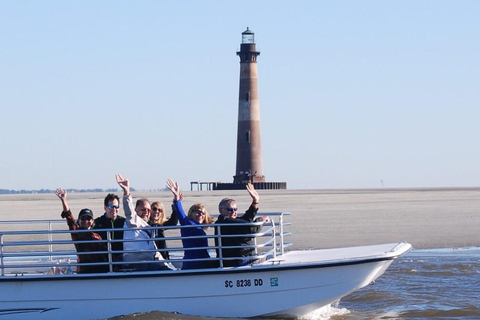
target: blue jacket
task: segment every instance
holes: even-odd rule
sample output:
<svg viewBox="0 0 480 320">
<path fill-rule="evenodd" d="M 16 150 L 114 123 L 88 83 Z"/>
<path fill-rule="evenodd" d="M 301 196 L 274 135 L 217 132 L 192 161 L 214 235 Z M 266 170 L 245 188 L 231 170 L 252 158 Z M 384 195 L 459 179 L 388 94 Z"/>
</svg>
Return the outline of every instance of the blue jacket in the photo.
<svg viewBox="0 0 480 320">
<path fill-rule="evenodd" d="M 197 227 L 183 228 L 181 229 L 182 243 L 184 248 L 208 247 L 208 238 L 197 238 L 189 239 L 189 237 L 196 236 L 207 236 L 201 225 L 199 225 L 193 221 L 188 218 L 183 209 L 181 201 L 174 201 L 174 205 L 177 212 L 179 221 L 182 226 L 191 225 L 197 225 Z M 210 256 L 207 249 L 199 249 L 195 250 L 185 250 L 184 255 L 184 259 L 189 259 L 210 258 Z M 204 261 L 184 261 L 181 269 L 191 269 L 200 264 Z"/>
</svg>

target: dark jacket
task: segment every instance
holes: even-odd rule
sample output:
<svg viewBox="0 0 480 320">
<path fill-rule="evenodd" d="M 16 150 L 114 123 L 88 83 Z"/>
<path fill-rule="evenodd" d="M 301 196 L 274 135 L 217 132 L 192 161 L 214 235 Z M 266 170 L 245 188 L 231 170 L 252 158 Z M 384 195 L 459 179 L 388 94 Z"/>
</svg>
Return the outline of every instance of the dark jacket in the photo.
<svg viewBox="0 0 480 320">
<path fill-rule="evenodd" d="M 178 219 L 176 210 L 174 205 L 172 205 L 172 213 L 169 219 L 164 222 L 164 224 L 160 225 L 159 224 L 155 224 L 149 221 L 150 226 L 174 226 L 178 224 Z M 167 249 L 166 241 L 162 239 L 156 239 L 155 243 L 161 254 L 164 259 L 170 259 L 169 252 L 161 249 Z M 165 237 L 164 233 L 165 229 L 154 229 L 156 230 L 151 230 L 152 232 L 152 238 L 165 238 Z"/>
<path fill-rule="evenodd" d="M 106 243 L 99 242 L 95 240 L 102 240 L 99 234 L 92 232 L 76 232 L 71 234 L 72 241 L 85 241 L 92 240 L 92 243 L 74 243 L 77 252 L 82 253 L 86 252 L 107 251 Z M 89 263 L 108 262 L 108 254 L 98 254 L 92 253 L 90 254 L 79 254 L 77 259 L 78 263 Z M 101 265 L 81 266 L 81 265 L 77 267 L 77 273 L 84 273 L 107 272 L 109 271 L 109 265 Z M 76 222 L 70 210 L 62 212 L 61 216 L 66 219 L 69 230 L 80 230 L 80 228 Z"/>
<path fill-rule="evenodd" d="M 252 255 L 255 249 L 247 247 L 253 245 L 253 237 L 244 236 L 242 235 L 257 233 L 261 228 L 261 226 L 255 226 L 243 225 L 246 223 L 254 222 L 255 216 L 258 210 L 256 207 L 250 206 L 246 213 L 240 217 L 234 218 L 228 218 L 220 215 L 215 223 L 220 224 L 228 223 L 233 225 L 230 226 L 215 227 L 215 234 L 218 235 L 218 229 L 220 229 L 222 235 L 240 235 L 237 237 L 221 237 L 222 247 L 221 252 L 223 257 L 247 257 Z M 225 260 L 223 263 L 224 266 L 237 266 L 242 264 L 245 259 L 236 259 L 234 260 Z M 243 246 L 240 248 L 224 248 L 230 246 Z M 219 245 L 217 237 L 215 239 L 215 246 Z M 220 250 L 216 249 L 217 253 L 217 257 L 220 257 Z"/>
<path fill-rule="evenodd" d="M 115 220 L 108 218 L 105 214 L 99 217 L 94 220 L 94 225 L 93 229 L 121 229 L 119 230 L 113 230 L 113 232 L 108 231 L 112 240 L 122 240 L 123 238 L 125 218 L 121 216 L 117 216 Z M 123 242 L 112 242 L 111 249 L 112 247 L 112 251 L 123 251 Z M 107 231 L 99 231 L 97 232 L 103 240 L 107 240 Z M 115 261 L 121 261 L 122 253 L 118 253 L 113 255 Z"/>
</svg>

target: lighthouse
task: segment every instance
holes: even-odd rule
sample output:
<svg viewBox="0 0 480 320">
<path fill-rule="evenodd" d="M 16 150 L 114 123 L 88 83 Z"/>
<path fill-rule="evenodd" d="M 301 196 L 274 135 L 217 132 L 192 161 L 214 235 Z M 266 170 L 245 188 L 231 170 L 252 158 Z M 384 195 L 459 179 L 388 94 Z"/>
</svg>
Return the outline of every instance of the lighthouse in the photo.
<svg viewBox="0 0 480 320">
<path fill-rule="evenodd" d="M 256 49 L 255 34 L 247 26 L 247 30 L 242 33 L 242 40 L 240 49 L 237 53 L 240 59 L 240 75 L 239 84 L 238 107 L 237 143 L 236 156 L 236 171 L 233 177 L 233 183 L 214 182 L 191 182 L 193 191 L 193 184 L 208 184 L 210 190 L 244 190 L 247 183 L 251 181 L 256 189 L 287 189 L 287 182 L 267 182 L 263 170 L 263 165 L 260 124 L 260 109 L 258 87 L 257 59 L 260 54 Z"/>
<path fill-rule="evenodd" d="M 261 140 L 260 119 L 260 107 L 258 89 L 257 57 L 261 54 L 256 49 L 255 37 L 254 33 L 247 26 L 247 30 L 242 33 L 242 41 L 240 49 L 237 53 L 240 59 L 240 72 L 239 85 L 238 108 L 237 144 L 236 157 L 236 171 L 233 183 L 261 182 L 265 182 L 265 177 L 263 171 L 263 164 Z"/>
</svg>

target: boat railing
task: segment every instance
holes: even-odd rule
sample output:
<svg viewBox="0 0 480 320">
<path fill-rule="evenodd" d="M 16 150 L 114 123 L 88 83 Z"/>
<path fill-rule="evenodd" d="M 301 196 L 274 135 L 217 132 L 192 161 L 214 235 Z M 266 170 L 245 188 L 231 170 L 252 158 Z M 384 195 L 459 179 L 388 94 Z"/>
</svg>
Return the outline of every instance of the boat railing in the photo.
<svg viewBox="0 0 480 320">
<path fill-rule="evenodd" d="M 240 236 L 221 234 L 221 227 L 227 226 L 232 228 L 232 224 L 208 224 L 201 227 L 208 227 L 205 236 L 188 237 L 191 238 L 207 238 L 208 247 L 183 248 L 180 229 L 199 226 L 160 226 L 144 228 L 127 228 L 114 230 L 148 230 L 163 229 L 167 235 L 161 238 L 141 239 L 111 239 L 111 229 L 77 230 L 67 230 L 65 220 L 22 220 L 0 221 L 0 277 L 9 276 L 75 274 L 76 267 L 101 266 L 108 266 L 109 273 L 116 272 L 131 272 L 136 270 L 125 266 L 129 264 L 149 264 L 153 263 L 166 264 L 172 269 L 181 269 L 182 262 L 189 261 L 203 262 L 208 260 L 217 261 L 219 266 L 223 267 L 226 260 L 248 259 L 253 263 L 264 261 L 278 262 L 285 251 L 291 244 L 285 241 L 285 237 L 291 234 L 284 229 L 291 224 L 283 219 L 289 212 L 271 212 L 260 214 L 270 218 L 269 223 L 257 222 L 241 224 L 244 226 L 261 227 L 259 232 L 240 235 L 244 237 L 251 237 L 254 245 L 248 246 L 228 246 L 229 249 L 251 247 L 253 254 L 247 257 L 222 257 L 222 239 Z M 143 253 L 169 252 L 171 258 L 162 260 L 123 261 L 114 257 L 128 253 L 138 253 L 137 250 L 112 251 L 113 244 L 119 242 L 154 241 L 163 239 L 167 244 L 167 248 L 152 250 L 142 250 Z M 107 240 L 71 240 L 71 234 L 78 233 L 103 232 L 107 233 Z M 211 258 L 183 260 L 184 251 L 204 249 L 209 251 Z M 76 244 L 91 244 L 92 242 L 106 243 L 106 250 L 79 252 L 74 248 Z M 105 262 L 77 263 L 77 257 L 83 255 L 104 255 L 108 257 Z M 172 272 L 168 270 L 158 272 Z"/>
</svg>

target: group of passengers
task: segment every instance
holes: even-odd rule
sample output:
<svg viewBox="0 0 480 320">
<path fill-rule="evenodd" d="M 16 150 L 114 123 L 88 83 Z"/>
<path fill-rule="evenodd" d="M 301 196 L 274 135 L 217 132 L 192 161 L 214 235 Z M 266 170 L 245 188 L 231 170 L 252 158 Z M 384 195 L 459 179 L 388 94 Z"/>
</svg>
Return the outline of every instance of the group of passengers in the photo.
<svg viewBox="0 0 480 320">
<path fill-rule="evenodd" d="M 172 215 L 167 221 L 164 204 L 157 202 L 150 203 L 146 198 L 138 199 L 134 207 L 129 180 L 116 174 L 116 181 L 123 191 L 123 207 L 126 218 L 119 215 L 120 201 L 119 196 L 109 193 L 104 200 L 105 213 L 94 220 L 92 209 L 81 209 L 76 222 L 67 201 L 67 192 L 60 188 L 55 191 L 62 203 L 63 209 L 61 216 L 66 219 L 70 230 L 86 230 L 70 233 L 78 254 L 78 273 L 110 272 L 109 260 L 116 262 L 112 271 L 122 270 L 149 271 L 175 269 L 173 265 L 164 260 L 170 259 L 165 240 L 164 229 L 152 227 L 181 225 L 190 227 L 184 227 L 180 230 L 184 252 L 182 269 L 216 268 L 220 266 L 218 259 L 211 259 L 208 248 L 207 225 L 214 222 L 203 204 L 199 203 L 192 204 L 186 215 L 182 205 L 184 197 L 177 183 L 171 179 L 167 179 L 167 188 L 173 193 Z M 232 227 L 223 225 L 215 228 L 215 242 L 217 257 L 228 258 L 241 257 L 241 259 L 223 259 L 223 266 L 229 267 L 246 265 L 252 263 L 253 247 L 251 234 L 259 233 L 261 226 L 248 224 L 255 221 L 269 222 L 268 217 L 254 219 L 258 210 L 259 196 L 252 183 L 248 183 L 246 188 L 253 201 L 245 214 L 239 217 L 235 200 L 226 197 L 219 204 L 219 217 L 215 223 L 234 224 Z M 111 229 L 101 231 L 95 229 Z"/>
</svg>

